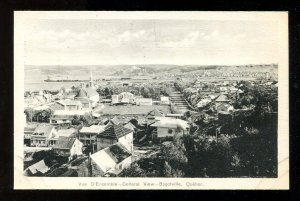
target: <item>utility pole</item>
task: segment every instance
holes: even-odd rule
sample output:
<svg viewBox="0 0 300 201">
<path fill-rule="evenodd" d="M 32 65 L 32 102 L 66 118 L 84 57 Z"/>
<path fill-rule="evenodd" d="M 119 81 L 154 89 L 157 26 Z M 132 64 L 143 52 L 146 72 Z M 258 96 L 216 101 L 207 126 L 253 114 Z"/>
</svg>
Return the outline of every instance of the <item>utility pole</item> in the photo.
<svg viewBox="0 0 300 201">
<path fill-rule="evenodd" d="M 89 152 L 88 161 L 88 176 L 91 177 L 92 177 L 92 171 L 91 158 L 91 152 Z"/>
</svg>

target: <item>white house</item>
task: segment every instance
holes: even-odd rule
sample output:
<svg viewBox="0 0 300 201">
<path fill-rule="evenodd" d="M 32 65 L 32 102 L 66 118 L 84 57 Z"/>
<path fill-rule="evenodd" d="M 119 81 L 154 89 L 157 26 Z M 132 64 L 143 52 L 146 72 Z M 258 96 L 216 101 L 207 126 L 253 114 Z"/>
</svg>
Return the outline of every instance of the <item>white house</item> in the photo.
<svg viewBox="0 0 300 201">
<path fill-rule="evenodd" d="M 156 117 L 156 118 L 158 121 L 150 125 L 152 127 L 158 128 L 157 129 L 153 134 L 153 135 L 157 135 L 152 137 L 155 137 L 159 138 L 166 137 L 175 137 L 184 135 L 189 134 L 189 130 L 190 126 L 189 126 L 188 122 L 180 119 L 176 119 L 167 117 Z"/>
<path fill-rule="evenodd" d="M 116 176 L 122 172 L 125 168 L 130 166 L 132 159 L 131 153 L 121 144 L 117 143 L 99 151 L 91 155 L 92 172 L 93 177 L 94 176 L 101 176 L 112 175 Z"/>
<path fill-rule="evenodd" d="M 47 147 L 49 146 L 49 142 L 50 140 L 57 132 L 54 126 L 49 124 L 39 124 L 36 128 L 31 135 L 31 143 L 29 143 L 33 146 Z"/>
<path fill-rule="evenodd" d="M 75 116 L 82 116 L 91 112 L 87 110 L 55 110 L 53 114 L 50 118 L 50 123 L 54 125 L 65 124 L 72 124 L 72 120 L 74 117 Z"/>
<path fill-rule="evenodd" d="M 152 98 L 136 98 L 135 101 L 136 105 L 152 105 Z"/>
<path fill-rule="evenodd" d="M 169 97 L 163 96 L 161 97 L 161 101 L 160 101 L 162 105 L 169 105 L 170 103 Z"/>
<path fill-rule="evenodd" d="M 83 143 L 78 140 L 77 138 L 73 137 L 62 137 L 61 135 L 57 141 L 53 148 L 52 148 L 55 153 L 60 155 L 69 157 L 69 161 L 70 160 L 75 156 L 79 156 L 82 155 L 82 151 Z"/>
<path fill-rule="evenodd" d="M 104 131 L 97 135 L 97 150 L 100 150 L 110 146 L 114 144 L 118 143 L 122 144 L 131 154 L 133 151 L 133 132 L 132 130 L 125 127 L 120 124 L 116 125 L 108 125 L 105 129 Z"/>
</svg>

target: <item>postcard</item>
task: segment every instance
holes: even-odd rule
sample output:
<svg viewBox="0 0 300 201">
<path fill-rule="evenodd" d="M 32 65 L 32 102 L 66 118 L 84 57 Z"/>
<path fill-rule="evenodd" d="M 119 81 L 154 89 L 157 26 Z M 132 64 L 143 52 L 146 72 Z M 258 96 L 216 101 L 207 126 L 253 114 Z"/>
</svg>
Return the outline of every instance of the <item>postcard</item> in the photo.
<svg viewBox="0 0 300 201">
<path fill-rule="evenodd" d="M 288 19 L 288 12 L 255 12 L 141 11 L 15 11 L 14 16 L 14 189 L 69 189 L 88 190 L 114 189 L 161 190 L 173 189 L 196 190 L 221 189 L 249 189 L 256 190 L 289 189 L 289 158 Z"/>
</svg>

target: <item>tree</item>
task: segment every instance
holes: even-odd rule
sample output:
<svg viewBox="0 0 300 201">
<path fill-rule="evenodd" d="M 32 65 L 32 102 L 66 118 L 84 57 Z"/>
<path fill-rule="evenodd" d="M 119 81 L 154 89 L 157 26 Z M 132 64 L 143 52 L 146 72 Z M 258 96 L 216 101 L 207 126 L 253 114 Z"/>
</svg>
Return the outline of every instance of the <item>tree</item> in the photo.
<svg viewBox="0 0 300 201">
<path fill-rule="evenodd" d="M 139 164 L 135 162 L 133 163 L 127 168 L 125 168 L 121 174 L 121 176 L 128 177 L 146 177 L 146 174 L 144 170 L 139 167 L 141 166 L 137 165 Z"/>
<path fill-rule="evenodd" d="M 24 109 L 26 110 L 24 111 L 26 115 L 27 121 L 33 122 L 32 121 L 34 116 L 36 112 L 31 108 L 26 108 L 28 109 Z"/>
</svg>

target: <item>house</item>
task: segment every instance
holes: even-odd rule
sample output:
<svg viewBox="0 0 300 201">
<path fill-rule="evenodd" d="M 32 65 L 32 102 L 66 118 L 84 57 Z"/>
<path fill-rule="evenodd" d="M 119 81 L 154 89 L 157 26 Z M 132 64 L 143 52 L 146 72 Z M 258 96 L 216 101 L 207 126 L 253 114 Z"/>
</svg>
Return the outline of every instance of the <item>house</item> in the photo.
<svg viewBox="0 0 300 201">
<path fill-rule="evenodd" d="M 124 125 L 124 127 L 129 129 L 134 132 L 135 132 L 136 128 L 131 122 L 128 122 L 128 123 Z"/>
<path fill-rule="evenodd" d="M 92 176 L 101 176 L 112 175 L 116 176 L 120 174 L 124 169 L 130 166 L 132 159 L 131 153 L 122 145 L 122 144 L 119 143 L 112 145 L 101 150 L 91 155 Z"/>
<path fill-rule="evenodd" d="M 199 108 L 202 108 L 206 106 L 210 103 L 212 102 L 211 99 L 206 98 L 201 100 L 197 103 L 197 107 Z"/>
<path fill-rule="evenodd" d="M 29 146 L 31 145 L 31 137 L 35 130 L 37 126 L 38 125 L 35 125 L 31 126 L 25 126 L 24 129 L 24 145 Z"/>
<path fill-rule="evenodd" d="M 153 133 L 153 138 L 172 137 L 176 138 L 175 137 L 184 135 L 189 134 L 189 126 L 188 122 L 180 119 L 175 119 L 167 117 L 158 117 L 156 118 L 158 121 L 150 125 L 152 127 L 156 128 Z"/>
<path fill-rule="evenodd" d="M 112 145 L 118 143 L 122 144 L 131 154 L 133 150 L 133 131 L 119 124 L 120 125 L 110 125 L 106 127 L 104 131 L 97 135 L 97 150 L 100 150 Z"/>
<path fill-rule="evenodd" d="M 53 149 L 54 153 L 58 154 L 59 155 L 69 157 L 69 160 L 73 159 L 76 156 L 82 155 L 82 150 L 83 144 L 77 138 L 73 137 L 66 137 L 60 136 L 55 144 L 52 149 Z"/>
<path fill-rule="evenodd" d="M 155 109 L 151 111 L 146 115 L 147 123 L 150 124 L 154 122 L 155 121 L 155 117 L 161 117 L 165 116 L 164 113 L 156 108 L 157 109 Z"/>
<path fill-rule="evenodd" d="M 152 98 L 136 98 L 135 101 L 136 105 L 152 105 Z"/>
<path fill-rule="evenodd" d="M 123 92 L 119 94 L 119 101 L 122 103 L 133 103 L 134 101 L 134 95 L 132 93 L 128 92 Z"/>
<path fill-rule="evenodd" d="M 81 102 L 77 100 L 73 100 L 65 99 L 66 100 L 61 100 L 56 102 L 56 103 L 61 105 L 64 109 L 65 110 L 81 110 L 82 108 L 82 104 Z"/>
<path fill-rule="evenodd" d="M 54 146 L 59 138 L 60 137 L 76 137 L 77 131 L 77 130 L 73 128 L 68 128 L 70 129 L 62 129 L 58 130 L 56 134 L 54 135 L 53 136 L 49 141 L 49 146 Z"/>
<path fill-rule="evenodd" d="M 106 125 L 119 125 L 120 123 L 119 119 L 116 117 L 114 117 L 108 121 Z"/>
<path fill-rule="evenodd" d="M 80 89 L 78 93 L 75 97 L 74 100 L 77 100 L 81 102 L 82 106 L 82 108 L 90 108 L 92 107 L 92 103 L 87 94 L 86 91 L 85 91 L 82 89 Z"/>
<path fill-rule="evenodd" d="M 45 163 L 44 160 L 42 160 L 32 165 L 25 169 L 24 174 L 24 175 L 29 176 L 42 176 L 46 174 L 50 169 Z"/>
<path fill-rule="evenodd" d="M 220 111 L 224 112 L 228 112 L 233 111 L 234 107 L 233 109 L 233 106 L 227 103 L 218 103 L 220 104 L 216 104 L 216 109 L 218 112 L 222 112 Z"/>
<path fill-rule="evenodd" d="M 238 88 L 234 87 L 230 87 L 229 90 L 230 93 L 236 93 L 238 90 Z"/>
<path fill-rule="evenodd" d="M 32 134 L 31 137 L 31 145 L 34 146 L 48 147 L 49 145 L 49 141 L 57 132 L 54 126 L 49 124 L 39 124 Z"/>
<path fill-rule="evenodd" d="M 228 91 L 228 87 L 225 87 L 221 86 L 220 89 L 221 92 L 227 92 Z"/>
<path fill-rule="evenodd" d="M 230 102 L 230 101 L 226 95 L 222 94 L 214 101 L 217 103 L 226 103 Z"/>
<path fill-rule="evenodd" d="M 169 97 L 163 96 L 162 95 L 160 102 L 162 105 L 169 105 L 170 103 Z"/>
<path fill-rule="evenodd" d="M 111 96 L 112 98 L 111 103 L 114 104 L 120 103 L 119 102 L 119 96 L 117 95 L 113 95 Z"/>
<path fill-rule="evenodd" d="M 50 124 L 56 125 L 67 124 L 71 125 L 73 120 L 74 116 L 84 116 L 84 115 L 89 113 L 89 111 L 87 110 L 56 110 L 50 118 Z"/>
<path fill-rule="evenodd" d="M 97 139 L 97 135 L 102 132 L 103 132 L 106 126 L 104 125 L 93 125 L 89 127 L 83 127 L 79 132 L 79 140 L 84 144 L 82 145 L 96 144 Z"/>
</svg>

